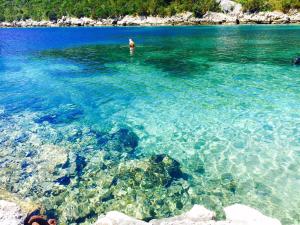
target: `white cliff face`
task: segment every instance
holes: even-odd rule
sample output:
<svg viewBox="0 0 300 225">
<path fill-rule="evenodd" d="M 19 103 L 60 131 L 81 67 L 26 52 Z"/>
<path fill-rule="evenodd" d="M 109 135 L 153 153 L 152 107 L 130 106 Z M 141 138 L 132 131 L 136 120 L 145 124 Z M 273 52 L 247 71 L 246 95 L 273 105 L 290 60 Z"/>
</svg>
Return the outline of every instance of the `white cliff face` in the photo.
<svg viewBox="0 0 300 225">
<path fill-rule="evenodd" d="M 9 202 L 2 200 L 0 200 L 0 224 L 3 225 L 21 225 L 24 219 L 24 215 L 23 215 L 19 206 L 14 203 Z"/>
<path fill-rule="evenodd" d="M 281 225 L 279 220 L 268 217 L 264 215 L 258 211 L 245 205 L 235 204 L 224 209 L 226 216 L 226 221 L 215 221 L 215 213 L 199 205 L 195 205 L 191 210 L 181 215 L 169 218 L 153 220 L 147 223 L 127 216 L 121 213 L 113 211 L 108 213 L 105 215 L 101 215 L 97 221 L 97 222 L 92 225 L 159 225 Z"/>
</svg>

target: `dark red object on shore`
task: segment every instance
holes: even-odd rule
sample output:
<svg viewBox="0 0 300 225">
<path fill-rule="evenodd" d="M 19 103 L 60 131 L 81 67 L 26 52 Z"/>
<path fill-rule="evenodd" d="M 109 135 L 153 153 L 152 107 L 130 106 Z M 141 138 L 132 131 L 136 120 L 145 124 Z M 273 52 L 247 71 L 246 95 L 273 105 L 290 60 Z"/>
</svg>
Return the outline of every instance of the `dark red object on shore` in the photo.
<svg viewBox="0 0 300 225">
<path fill-rule="evenodd" d="M 49 219 L 48 222 L 44 216 L 36 215 L 29 214 L 24 221 L 24 225 L 57 225 L 57 221 L 54 219 Z"/>
</svg>

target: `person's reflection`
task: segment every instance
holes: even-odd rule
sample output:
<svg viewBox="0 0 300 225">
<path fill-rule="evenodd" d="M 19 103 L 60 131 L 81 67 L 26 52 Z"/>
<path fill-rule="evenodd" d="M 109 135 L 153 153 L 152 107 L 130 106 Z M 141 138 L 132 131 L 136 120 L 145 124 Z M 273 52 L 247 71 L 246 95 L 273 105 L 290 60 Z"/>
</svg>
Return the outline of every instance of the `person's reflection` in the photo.
<svg viewBox="0 0 300 225">
<path fill-rule="evenodd" d="M 134 47 L 130 47 L 130 56 L 133 56 L 134 54 L 135 48 Z"/>
</svg>

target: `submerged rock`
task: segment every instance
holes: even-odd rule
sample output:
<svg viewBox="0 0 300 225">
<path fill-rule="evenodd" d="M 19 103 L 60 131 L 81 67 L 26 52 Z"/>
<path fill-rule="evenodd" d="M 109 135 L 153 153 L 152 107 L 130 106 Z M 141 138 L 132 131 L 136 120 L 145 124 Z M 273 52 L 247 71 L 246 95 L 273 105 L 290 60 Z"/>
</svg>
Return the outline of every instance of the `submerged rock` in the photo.
<svg viewBox="0 0 300 225">
<path fill-rule="evenodd" d="M 132 154 L 135 149 L 138 145 L 138 138 L 136 134 L 130 130 L 125 128 L 122 128 L 110 135 L 107 135 L 101 139 L 102 145 L 104 150 L 106 151 L 110 151 L 119 152 L 120 154 L 125 153 Z"/>
<path fill-rule="evenodd" d="M 109 165 L 105 169 L 102 164 L 106 164 L 106 159 L 99 157 L 109 153 L 100 150 L 99 156 L 92 161 L 88 161 L 83 171 L 79 181 L 75 185 L 71 183 L 67 192 L 51 197 L 53 206 L 57 205 L 58 214 L 64 223 L 70 223 L 78 221 L 86 222 L 91 220 L 93 217 L 110 210 L 117 210 L 140 219 L 148 220 L 166 215 L 172 215 L 179 212 L 189 205 L 188 196 L 187 192 L 189 187 L 184 179 L 184 173 L 181 171 L 180 164 L 175 160 L 166 155 L 159 155 L 148 158 L 129 160 Z M 64 200 L 66 195 L 68 200 Z"/>
<path fill-rule="evenodd" d="M 83 115 L 83 110 L 75 105 L 71 104 L 66 104 L 68 105 L 63 105 L 54 110 L 50 113 L 46 115 L 44 115 L 35 120 L 38 123 L 48 122 L 48 123 L 52 124 L 69 123 L 74 121 L 82 117 Z"/>
<path fill-rule="evenodd" d="M 296 57 L 293 61 L 293 64 L 296 65 L 300 65 L 300 57 Z"/>
<path fill-rule="evenodd" d="M 134 186 L 146 188 L 152 188 L 160 186 L 167 187 L 176 179 L 182 178 L 183 174 L 180 168 L 180 164 L 175 160 L 166 155 L 157 155 L 142 161 L 132 161 L 129 163 L 120 166 L 114 178 L 116 186 L 124 181 L 128 182 L 128 185 L 134 187 Z M 121 185 L 127 185 L 125 182 Z"/>
<path fill-rule="evenodd" d="M 59 178 L 54 182 L 56 182 L 62 185 L 69 185 L 71 181 L 70 178 L 71 177 L 66 176 L 62 176 L 64 177 Z"/>
<path fill-rule="evenodd" d="M 115 140 L 116 140 L 123 144 L 124 147 L 129 147 L 133 149 L 137 147 L 138 143 L 138 138 L 136 134 L 128 129 L 122 128 L 112 135 L 112 139 Z"/>
</svg>

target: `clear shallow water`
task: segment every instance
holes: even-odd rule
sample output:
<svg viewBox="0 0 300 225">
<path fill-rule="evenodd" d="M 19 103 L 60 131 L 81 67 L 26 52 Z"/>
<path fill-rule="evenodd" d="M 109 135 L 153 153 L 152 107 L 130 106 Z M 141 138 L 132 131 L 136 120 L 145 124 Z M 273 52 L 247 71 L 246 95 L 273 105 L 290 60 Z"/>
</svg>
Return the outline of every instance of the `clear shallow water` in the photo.
<svg viewBox="0 0 300 225">
<path fill-rule="evenodd" d="M 300 68 L 291 65 L 291 59 L 300 54 L 300 26 L 206 26 L 208 27 L 100 28 L 0 29 L 0 94 L 1 118 L 0 187 L 15 193 L 22 197 L 29 197 L 42 203 L 49 212 L 59 216 L 64 224 L 82 224 L 94 219 L 96 215 L 112 209 L 120 210 L 137 217 L 145 219 L 172 215 L 188 209 L 193 204 L 202 204 L 220 212 L 222 207 L 237 202 L 246 204 L 259 209 L 266 214 L 280 219 L 283 224 L 300 224 L 300 175 Z M 136 165 L 148 165 L 147 157 L 160 154 L 166 154 L 178 161 L 185 176 L 173 180 L 171 185 L 133 185 L 122 175 L 123 167 L 128 175 Z M 105 183 L 108 177 L 113 177 L 117 172 L 121 184 L 111 187 Z M 137 41 L 137 48 L 130 54 L 126 40 L 131 36 Z M 118 190 L 108 196 L 106 190 Z M 139 191 L 131 192 L 137 186 Z M 137 146 L 132 139 L 138 140 Z M 101 142 L 103 135 L 106 142 Z"/>
</svg>

